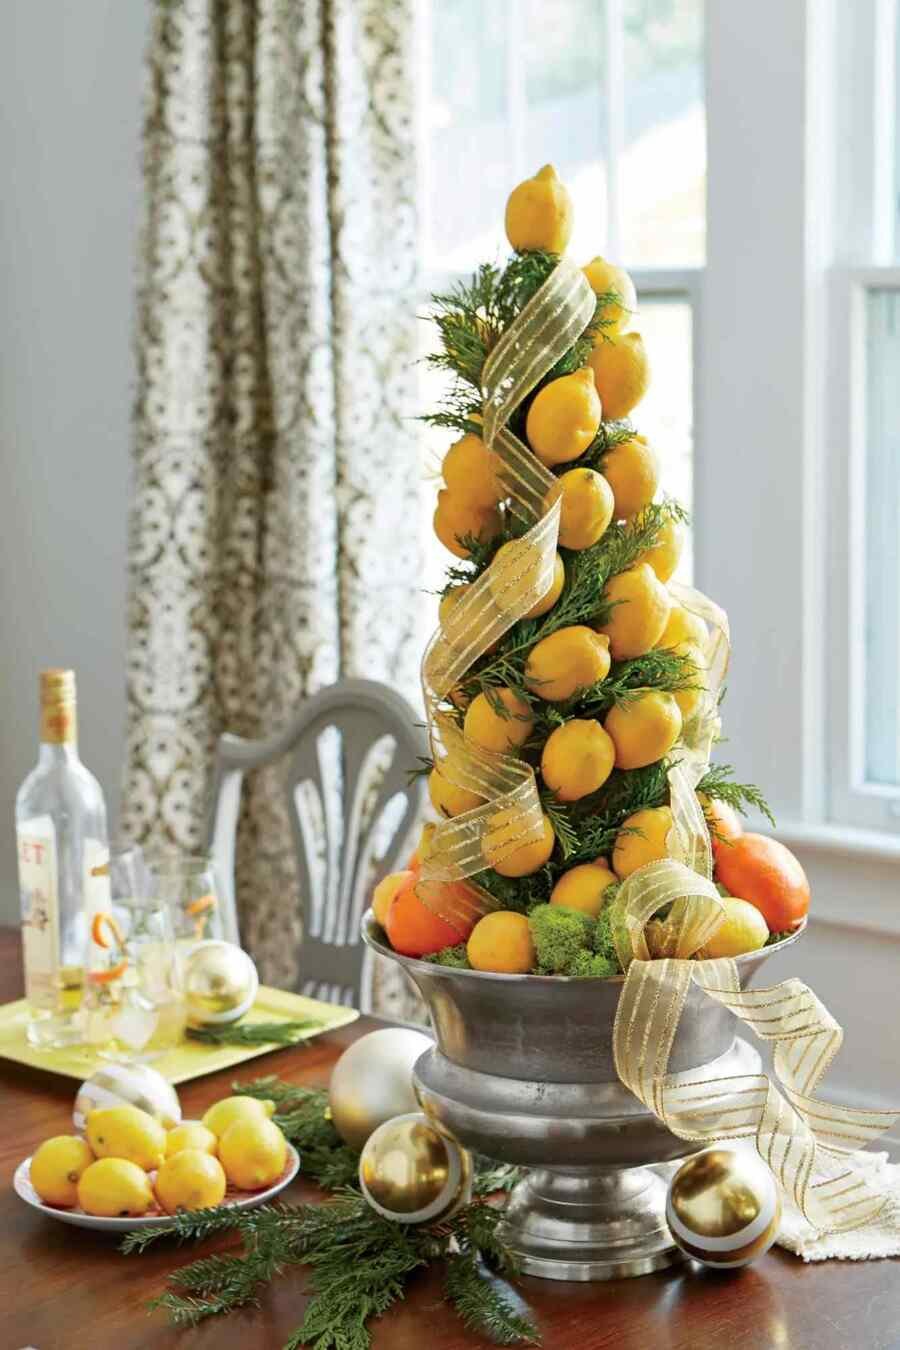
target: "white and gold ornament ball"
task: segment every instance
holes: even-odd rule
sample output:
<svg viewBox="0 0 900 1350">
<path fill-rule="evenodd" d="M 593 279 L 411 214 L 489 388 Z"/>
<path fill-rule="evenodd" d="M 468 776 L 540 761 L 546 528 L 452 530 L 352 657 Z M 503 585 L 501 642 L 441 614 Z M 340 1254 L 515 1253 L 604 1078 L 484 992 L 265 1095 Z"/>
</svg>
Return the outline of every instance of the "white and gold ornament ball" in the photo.
<svg viewBox="0 0 900 1350">
<path fill-rule="evenodd" d="M 781 1198 L 771 1170 L 755 1152 L 713 1147 L 688 1159 L 671 1178 L 665 1215 L 674 1241 L 686 1255 L 711 1268 L 729 1269 L 748 1265 L 768 1250 L 776 1240 L 781 1218 Z"/>
<path fill-rule="evenodd" d="M 180 1123 L 182 1116 L 179 1100 L 174 1087 L 155 1069 L 145 1064 L 109 1063 L 97 1069 L 80 1087 L 76 1095 L 73 1112 L 73 1122 L 78 1132 L 84 1132 L 87 1114 L 94 1108 L 127 1105 L 137 1106 L 158 1121 L 167 1131 Z"/>
<path fill-rule="evenodd" d="M 185 958 L 182 975 L 188 1022 L 192 1027 L 200 1029 L 228 1025 L 237 1021 L 249 1011 L 255 1001 L 259 984 L 258 975 L 252 958 L 237 945 L 223 940 L 206 940 L 194 944 Z"/>
<path fill-rule="evenodd" d="M 418 1111 L 418 1106 L 412 1083 L 412 1070 L 417 1059 L 434 1044 L 431 1038 L 420 1032 L 405 1028 L 386 1028 L 365 1035 L 351 1045 L 334 1065 L 329 1090 L 329 1106 L 333 1124 L 345 1143 L 360 1151 L 372 1133 L 385 1122 L 397 1116 Z"/>
<path fill-rule="evenodd" d="M 447 1219 L 471 1198 L 471 1157 L 459 1143 L 421 1112 L 412 1112 L 384 1122 L 369 1137 L 360 1155 L 359 1180 L 364 1197 L 375 1211 L 391 1221 L 409 1224 L 427 1223 Z"/>
</svg>

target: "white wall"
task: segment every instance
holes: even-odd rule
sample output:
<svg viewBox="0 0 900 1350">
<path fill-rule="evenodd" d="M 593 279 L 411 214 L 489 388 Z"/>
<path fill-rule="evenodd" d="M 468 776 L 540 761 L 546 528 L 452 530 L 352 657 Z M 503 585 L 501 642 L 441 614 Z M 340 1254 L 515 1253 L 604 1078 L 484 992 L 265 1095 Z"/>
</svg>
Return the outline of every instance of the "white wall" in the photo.
<svg viewBox="0 0 900 1350">
<path fill-rule="evenodd" d="M 125 543 L 134 373 L 132 352 L 133 272 L 138 222 L 142 59 L 149 15 L 145 0 L 7 0 L 0 8 L 0 494 L 0 923 L 18 917 L 12 820 L 15 789 L 37 756 L 37 672 L 43 665 L 71 665 L 78 671 L 82 756 L 102 781 L 113 816 L 117 810 L 124 722 Z"/>
</svg>

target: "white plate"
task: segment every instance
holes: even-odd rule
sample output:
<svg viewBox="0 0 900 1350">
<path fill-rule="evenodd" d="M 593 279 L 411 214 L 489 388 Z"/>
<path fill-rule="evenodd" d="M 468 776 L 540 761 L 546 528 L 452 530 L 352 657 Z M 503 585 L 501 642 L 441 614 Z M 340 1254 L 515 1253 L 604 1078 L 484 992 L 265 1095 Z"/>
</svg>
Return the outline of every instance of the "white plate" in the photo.
<svg viewBox="0 0 900 1350">
<path fill-rule="evenodd" d="M 17 1194 L 30 1206 L 49 1217 L 74 1226 L 100 1231 L 123 1233 L 152 1226 L 172 1227 L 175 1219 L 160 1211 L 141 1217 L 114 1217 L 92 1216 L 77 1208 L 71 1209 L 56 1208 L 42 1203 L 30 1181 L 31 1156 L 19 1164 L 14 1175 L 14 1187 Z M 238 1191 L 229 1187 L 223 1203 L 240 1210 L 250 1209 L 266 1203 L 281 1192 L 296 1177 L 300 1164 L 299 1155 L 293 1146 L 287 1143 L 288 1155 L 284 1173 L 271 1187 L 255 1192 Z"/>
</svg>

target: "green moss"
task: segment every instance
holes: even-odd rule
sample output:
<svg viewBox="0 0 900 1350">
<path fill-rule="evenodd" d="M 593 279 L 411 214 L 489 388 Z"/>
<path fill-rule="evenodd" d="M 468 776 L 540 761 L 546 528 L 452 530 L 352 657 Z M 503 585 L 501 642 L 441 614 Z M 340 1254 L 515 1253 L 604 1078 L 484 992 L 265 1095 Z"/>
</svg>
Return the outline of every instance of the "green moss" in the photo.
<svg viewBox="0 0 900 1350">
<path fill-rule="evenodd" d="M 454 946 L 449 946 L 424 958 L 426 961 L 448 967 L 459 969 L 472 969 L 467 956 L 466 943 L 461 943 Z"/>
</svg>

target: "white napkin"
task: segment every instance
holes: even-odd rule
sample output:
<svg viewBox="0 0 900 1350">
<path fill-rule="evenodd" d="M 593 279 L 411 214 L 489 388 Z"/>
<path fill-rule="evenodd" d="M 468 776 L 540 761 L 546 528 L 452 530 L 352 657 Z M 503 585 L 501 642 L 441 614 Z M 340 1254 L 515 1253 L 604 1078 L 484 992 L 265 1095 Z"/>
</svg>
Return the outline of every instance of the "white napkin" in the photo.
<svg viewBox="0 0 900 1350">
<path fill-rule="evenodd" d="M 900 1255 L 900 1165 L 890 1164 L 888 1152 L 859 1151 L 851 1156 L 853 1165 L 866 1174 L 869 1181 L 888 1195 L 891 1202 L 874 1222 L 849 1232 L 823 1235 L 804 1218 L 790 1200 L 783 1196 L 782 1222 L 777 1243 L 809 1262 L 831 1259 L 866 1260 Z"/>
</svg>

